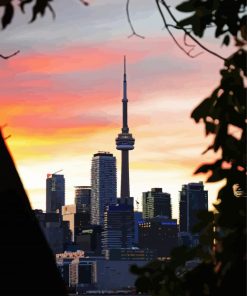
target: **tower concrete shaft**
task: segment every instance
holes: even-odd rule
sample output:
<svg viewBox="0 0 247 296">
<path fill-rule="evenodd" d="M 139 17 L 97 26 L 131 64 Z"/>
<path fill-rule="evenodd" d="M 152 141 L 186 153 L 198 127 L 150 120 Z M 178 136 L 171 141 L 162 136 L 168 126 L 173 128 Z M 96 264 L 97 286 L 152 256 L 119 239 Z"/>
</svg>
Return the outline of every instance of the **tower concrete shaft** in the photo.
<svg viewBox="0 0 247 296">
<path fill-rule="evenodd" d="M 130 197 L 129 174 L 129 150 L 133 150 L 134 146 L 135 140 L 129 132 L 128 121 L 128 110 L 127 105 L 128 101 L 127 96 L 127 89 L 126 60 L 124 56 L 124 71 L 123 88 L 122 111 L 123 120 L 122 125 L 123 123 L 121 132 L 116 139 L 116 147 L 117 149 L 122 151 L 121 176 L 121 197 L 122 201 L 129 198 Z"/>
<path fill-rule="evenodd" d="M 122 150 L 122 157 L 121 178 L 121 198 L 125 198 L 130 196 L 129 176 L 129 151 L 127 150 Z"/>
</svg>

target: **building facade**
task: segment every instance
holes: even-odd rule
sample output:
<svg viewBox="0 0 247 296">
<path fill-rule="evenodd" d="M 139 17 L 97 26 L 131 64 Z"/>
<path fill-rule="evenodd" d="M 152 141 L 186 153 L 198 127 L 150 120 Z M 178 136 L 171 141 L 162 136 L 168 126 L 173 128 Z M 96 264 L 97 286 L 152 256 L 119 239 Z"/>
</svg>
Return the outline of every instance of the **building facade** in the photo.
<svg viewBox="0 0 247 296">
<path fill-rule="evenodd" d="M 198 220 L 197 215 L 199 211 L 204 210 L 208 210 L 208 191 L 204 190 L 204 186 L 202 181 L 198 183 L 189 183 L 185 185 L 182 185 L 182 189 L 180 192 L 179 208 L 180 226 L 180 232 L 186 232 L 191 233 L 194 226 L 197 224 Z"/>
<path fill-rule="evenodd" d="M 54 213 L 58 212 L 61 213 L 62 206 L 64 206 L 65 202 L 65 180 L 64 175 L 54 174 L 47 174 L 46 185 L 46 212 L 49 213 Z"/>
<path fill-rule="evenodd" d="M 139 239 L 138 236 L 138 225 L 139 221 L 142 221 L 143 219 L 143 213 L 138 211 L 134 211 L 134 242 L 137 247 Z"/>
<path fill-rule="evenodd" d="M 163 216 L 157 216 L 157 217 L 149 219 L 144 220 L 139 222 L 139 247 L 142 249 L 149 249 L 157 252 L 157 257 L 169 257 L 172 249 L 178 246 L 178 225 L 176 219 L 169 219 Z"/>
<path fill-rule="evenodd" d="M 117 292 L 117 290 L 128 289 L 134 288 L 137 276 L 129 271 L 132 265 L 144 266 L 148 261 L 142 260 L 107 260 L 103 257 L 99 257 L 85 258 L 81 257 L 71 260 L 71 258 L 65 259 L 57 258 L 57 265 L 61 274 L 68 285 L 77 289 L 82 287 L 82 291 L 96 291 L 91 295 L 102 294 L 102 291 L 107 291 L 111 290 L 112 293 Z"/>
<path fill-rule="evenodd" d="M 118 204 L 116 205 L 108 206 L 104 214 L 104 230 L 102 234 L 102 245 L 103 251 L 111 249 L 129 248 L 133 247 L 134 243 L 134 219 L 133 204 Z"/>
<path fill-rule="evenodd" d="M 61 216 L 59 213 L 46 213 L 41 210 L 35 210 L 33 211 L 36 217 L 49 245 L 53 252 L 55 254 L 63 252 L 67 244 L 71 243 L 70 238 L 71 236 L 68 224 L 66 222 L 62 221 Z"/>
<path fill-rule="evenodd" d="M 165 216 L 170 219 L 172 218 L 172 214 L 171 201 L 170 194 L 162 191 L 162 188 L 152 188 L 151 191 L 145 192 L 143 192 L 143 204 L 142 202 L 143 210 L 143 219 L 153 218 L 160 215 L 161 216 Z"/>
<path fill-rule="evenodd" d="M 100 255 L 102 250 L 102 245 L 101 243 L 103 227 L 99 225 L 93 225 L 83 229 L 82 230 L 75 238 L 76 244 L 79 248 L 79 249 L 83 250 L 88 254 Z"/>
<path fill-rule="evenodd" d="M 132 261 L 145 261 L 149 262 L 156 259 L 157 257 L 157 255 L 155 251 L 148 249 L 140 249 L 135 247 L 133 248 L 127 248 L 115 249 L 111 249 L 106 251 L 105 256 L 106 260 L 111 260 Z"/>
<path fill-rule="evenodd" d="M 91 186 L 75 186 L 75 203 L 77 210 L 77 212 L 86 212 L 90 213 L 91 195 Z"/>
<path fill-rule="evenodd" d="M 89 213 L 85 212 L 77 212 L 77 210 L 76 205 L 72 204 L 74 205 L 67 205 L 62 207 L 62 217 L 63 221 L 68 221 L 69 223 L 69 228 L 71 232 L 71 240 L 74 242 L 76 242 L 76 236 L 80 234 L 81 233 L 83 229 L 88 227 L 90 223 L 90 218 Z"/>
<path fill-rule="evenodd" d="M 94 155 L 92 160 L 91 171 L 91 224 L 104 226 L 104 211 L 107 206 L 116 204 L 117 198 L 117 191 L 116 168 L 116 158 L 111 153 L 107 152 L 99 152 Z"/>
</svg>

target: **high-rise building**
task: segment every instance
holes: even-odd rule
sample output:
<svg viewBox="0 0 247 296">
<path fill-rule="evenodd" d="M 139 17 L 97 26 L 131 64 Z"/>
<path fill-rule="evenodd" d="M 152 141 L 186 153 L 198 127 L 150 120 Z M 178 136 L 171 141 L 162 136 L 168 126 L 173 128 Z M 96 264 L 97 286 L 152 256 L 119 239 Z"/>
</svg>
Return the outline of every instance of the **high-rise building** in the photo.
<svg viewBox="0 0 247 296">
<path fill-rule="evenodd" d="M 180 212 L 180 232 L 189 232 L 191 233 L 193 228 L 197 223 L 198 220 L 197 215 L 200 210 L 208 210 L 208 191 L 204 190 L 204 186 L 202 181 L 198 183 L 191 183 L 184 185 L 182 185 L 182 189 L 180 192 L 179 210 Z"/>
<path fill-rule="evenodd" d="M 104 222 L 104 211 L 107 206 L 116 204 L 117 198 L 116 172 L 116 158 L 111 153 L 107 152 L 99 152 L 94 155 L 92 160 L 91 173 L 91 184 L 92 188 L 91 195 L 91 225 L 99 225 L 103 226 Z"/>
<path fill-rule="evenodd" d="M 117 205 L 108 206 L 104 214 L 104 228 L 102 241 L 102 245 L 103 251 L 111 249 L 130 248 L 134 245 L 134 231 L 133 210 L 133 206 L 126 204 L 119 204 Z"/>
<path fill-rule="evenodd" d="M 83 229 L 88 227 L 90 223 L 90 216 L 88 212 L 77 212 L 77 210 L 76 205 L 72 204 L 74 205 L 66 205 L 62 207 L 62 217 L 63 221 L 68 221 L 69 223 L 69 228 L 71 232 L 71 240 L 74 242 L 76 242 L 76 236 L 80 234 L 81 233 Z"/>
<path fill-rule="evenodd" d="M 55 174 L 47 174 L 46 185 L 46 212 L 49 213 L 53 213 L 57 212 L 61 213 L 62 206 L 64 206 L 65 202 L 65 182 L 64 175 L 62 175 L 54 173 Z"/>
<path fill-rule="evenodd" d="M 77 212 L 90 212 L 91 194 L 91 186 L 75 186 L 75 203 L 77 210 Z"/>
<path fill-rule="evenodd" d="M 152 188 L 151 191 L 145 192 L 143 192 L 143 204 L 142 202 L 143 210 L 143 217 L 144 219 L 151 218 L 155 217 L 159 215 L 162 216 L 166 216 L 166 217 L 171 219 L 172 218 L 171 209 L 171 201 L 170 194 L 162 191 L 162 188 Z"/>
<path fill-rule="evenodd" d="M 102 250 L 101 237 L 102 239 L 102 232 L 103 228 L 99 225 L 93 225 L 83 229 L 82 230 L 79 235 L 76 236 L 76 245 L 80 248 L 78 249 L 83 250 L 88 254 L 100 255 Z"/>
</svg>

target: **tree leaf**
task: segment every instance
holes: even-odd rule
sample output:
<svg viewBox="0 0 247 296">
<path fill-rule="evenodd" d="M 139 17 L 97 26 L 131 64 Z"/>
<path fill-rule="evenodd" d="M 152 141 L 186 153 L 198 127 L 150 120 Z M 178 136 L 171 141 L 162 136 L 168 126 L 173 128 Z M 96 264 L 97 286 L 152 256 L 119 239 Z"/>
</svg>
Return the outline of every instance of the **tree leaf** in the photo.
<svg viewBox="0 0 247 296">
<path fill-rule="evenodd" d="M 3 30 L 7 25 L 9 25 L 13 17 L 14 13 L 14 9 L 11 3 L 10 3 L 5 6 L 5 10 L 2 18 L 2 26 Z"/>
<path fill-rule="evenodd" d="M 192 118 L 198 123 L 201 118 L 206 118 L 207 115 L 208 117 L 208 113 L 213 104 L 214 100 L 211 98 L 206 98 L 203 102 L 198 105 L 193 111 L 191 115 Z"/>
<path fill-rule="evenodd" d="M 215 168 L 212 172 L 211 176 L 208 178 L 206 182 L 217 182 L 222 180 L 226 178 L 229 173 L 229 170 L 224 170 L 220 168 Z"/>
<path fill-rule="evenodd" d="M 34 0 L 22 0 L 20 4 L 20 8 L 23 13 L 25 13 L 25 12 L 24 8 L 26 4 L 30 3 Z"/>
<path fill-rule="evenodd" d="M 224 45 L 228 46 L 230 43 L 230 35 L 226 35 L 223 40 L 222 43 L 222 45 Z"/>
<path fill-rule="evenodd" d="M 194 0 L 189 0 L 191 1 L 187 1 L 180 4 L 176 6 L 176 8 L 178 11 L 185 12 L 191 12 L 195 10 L 195 5 L 194 5 L 196 1 Z"/>
</svg>

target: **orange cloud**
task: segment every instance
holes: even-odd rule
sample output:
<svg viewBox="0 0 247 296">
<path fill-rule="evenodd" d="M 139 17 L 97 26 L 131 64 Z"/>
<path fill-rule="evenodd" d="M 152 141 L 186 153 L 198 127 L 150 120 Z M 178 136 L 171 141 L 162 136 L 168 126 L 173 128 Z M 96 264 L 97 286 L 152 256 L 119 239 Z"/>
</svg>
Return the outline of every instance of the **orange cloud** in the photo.
<svg viewBox="0 0 247 296">
<path fill-rule="evenodd" d="M 7 60 L 7 66 L 11 70 L 35 73 L 52 74 L 58 74 L 79 71 L 93 71 L 101 69 L 104 69 L 113 65 L 119 65 L 119 62 L 122 60 L 123 56 L 122 50 L 117 49 L 115 50 L 109 47 L 105 48 L 101 47 L 102 48 L 78 46 L 76 47 L 68 47 L 58 51 L 39 53 L 35 53 L 21 54 L 14 59 Z M 144 53 L 140 52 L 133 52 L 129 58 L 128 57 L 129 62 L 143 58 Z"/>
</svg>

